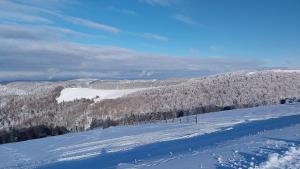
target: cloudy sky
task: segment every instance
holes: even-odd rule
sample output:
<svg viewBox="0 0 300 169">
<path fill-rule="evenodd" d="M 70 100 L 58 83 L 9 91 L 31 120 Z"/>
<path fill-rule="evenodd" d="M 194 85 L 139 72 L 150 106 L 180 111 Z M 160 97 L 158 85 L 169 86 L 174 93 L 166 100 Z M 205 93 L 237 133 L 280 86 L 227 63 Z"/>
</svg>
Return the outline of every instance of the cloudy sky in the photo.
<svg viewBox="0 0 300 169">
<path fill-rule="evenodd" d="M 300 0 L 294 0 L 156 0 L 4 0 L 0 0 L 0 81 L 19 80 L 47 80 L 81 78 L 114 78 L 123 79 L 146 78 L 160 78 L 190 76 L 198 76 L 223 72 L 242 70 L 282 68 L 283 69 L 300 69 Z"/>
</svg>

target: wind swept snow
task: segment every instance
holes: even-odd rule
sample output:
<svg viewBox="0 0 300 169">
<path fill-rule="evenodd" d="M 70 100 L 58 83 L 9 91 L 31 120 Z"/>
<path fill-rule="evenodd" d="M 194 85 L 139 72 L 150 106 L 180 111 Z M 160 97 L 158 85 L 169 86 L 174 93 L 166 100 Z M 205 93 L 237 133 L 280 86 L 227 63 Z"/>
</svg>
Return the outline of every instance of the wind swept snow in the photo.
<svg viewBox="0 0 300 169">
<path fill-rule="evenodd" d="M 99 101 L 105 99 L 114 99 L 125 96 L 129 94 L 134 92 L 144 90 L 148 88 L 127 89 L 113 90 L 96 89 L 86 88 L 66 88 L 62 90 L 60 96 L 56 99 L 58 103 L 60 103 L 64 101 L 66 102 L 69 101 L 73 101 L 77 99 L 84 99 L 82 98 L 89 99 L 94 99 L 94 101 Z"/>
</svg>

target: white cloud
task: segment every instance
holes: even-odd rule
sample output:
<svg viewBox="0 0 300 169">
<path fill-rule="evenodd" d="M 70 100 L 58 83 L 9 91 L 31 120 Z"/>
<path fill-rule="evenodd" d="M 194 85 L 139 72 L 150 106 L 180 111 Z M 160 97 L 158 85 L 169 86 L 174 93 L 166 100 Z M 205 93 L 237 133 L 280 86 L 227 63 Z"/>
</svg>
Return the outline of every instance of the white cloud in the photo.
<svg viewBox="0 0 300 169">
<path fill-rule="evenodd" d="M 191 72 L 196 72 L 200 73 L 207 72 L 220 72 L 237 70 L 251 68 L 257 68 L 264 64 L 256 60 L 213 58 L 201 59 L 186 57 L 178 57 L 144 53 L 123 48 L 115 47 L 97 47 L 73 43 L 68 42 L 46 41 L 19 39 L 4 39 L 0 38 L 0 74 L 2 80 L 22 78 L 20 72 L 27 73 L 26 79 L 56 78 L 85 77 L 112 78 L 138 78 L 142 75 L 156 78 L 163 75 L 167 77 Z M 146 71 L 152 73 L 143 73 Z M 16 72 L 14 77 L 14 72 Z M 40 74 L 35 73 L 40 72 Z"/>
<path fill-rule="evenodd" d="M 177 14 L 174 16 L 174 20 L 175 18 L 176 20 L 186 24 L 196 25 L 198 23 L 196 21 L 189 17 L 181 14 Z"/>
<path fill-rule="evenodd" d="M 143 34 L 139 34 L 139 36 L 149 39 L 151 39 L 163 42 L 167 42 L 168 40 L 168 38 L 164 36 L 159 35 L 151 33 L 141 33 Z"/>
<path fill-rule="evenodd" d="M 0 18 L 12 19 L 20 21 L 34 21 L 38 23 L 42 21 L 46 23 L 47 22 L 51 22 L 48 18 L 44 17 L 40 17 L 42 16 L 40 14 L 53 16 L 63 20 L 63 21 L 78 25 L 78 26 L 82 26 L 107 32 L 116 33 L 120 32 L 120 30 L 116 27 L 104 24 L 86 19 L 65 15 L 57 11 L 49 10 L 47 9 L 34 6 L 30 6 L 22 3 L 16 3 L 11 1 L 3 0 L 4 1 L 0 1 L 0 13 L 5 14 L 0 16 Z"/>
<path fill-rule="evenodd" d="M 57 27 L 53 26 L 42 26 L 30 25 L 10 24 L 4 24 L 0 25 L 0 36 L 1 38 L 14 39 L 18 39 L 39 40 L 55 40 L 60 39 L 65 37 L 78 38 L 105 38 L 105 36 L 97 36 L 80 32 L 75 31 L 70 29 Z"/>
<path fill-rule="evenodd" d="M 49 24 L 54 23 L 48 19 L 42 17 L 36 16 L 29 14 L 22 13 L 16 12 L 12 12 L 1 10 L 0 13 L 0 19 L 8 21 L 26 22 L 29 23 L 44 23 Z"/>
<path fill-rule="evenodd" d="M 189 57 L 184 58 L 172 56 L 144 53 L 124 48 L 109 46 L 99 47 L 69 42 L 74 38 L 94 38 L 94 35 L 92 35 L 57 26 L 54 21 L 60 20 L 69 23 L 94 29 L 112 33 L 125 32 L 115 27 L 86 19 L 66 15 L 58 11 L 29 5 L 26 0 L 19 4 L 14 1 L 0 0 L 0 19 L 11 21 L 5 24 L 1 22 L 0 29 L 0 80 L 29 80 L 55 78 L 55 79 L 68 78 L 93 77 L 102 78 L 136 78 L 147 77 L 151 78 L 177 76 L 183 74 L 188 75 L 192 72 L 197 74 L 205 72 L 219 72 L 260 67 L 263 63 L 255 60 L 215 58 L 200 59 Z M 167 42 L 169 37 L 147 32 L 145 33 L 129 33 L 130 35 L 163 42 Z M 148 0 L 148 3 L 155 3 L 158 5 L 170 5 L 171 1 Z M 39 0 L 30 0 L 30 2 L 35 1 L 43 2 Z M 129 15 L 130 11 L 123 11 Z M 187 22 L 193 23 L 191 20 Z M 26 24 L 21 23 L 26 22 Z"/>
<path fill-rule="evenodd" d="M 169 38 L 165 36 L 156 34 L 154 33 L 145 32 L 143 33 L 129 32 L 125 32 L 128 34 L 132 36 L 140 37 L 143 38 L 157 41 L 164 42 L 168 42 L 169 40 Z"/>
<path fill-rule="evenodd" d="M 178 0 L 140 0 L 138 1 L 142 2 L 152 5 L 167 6 L 178 3 L 180 1 Z"/>
<path fill-rule="evenodd" d="M 118 28 L 111 26 L 103 24 L 102 24 L 92 21 L 89 20 L 76 17 L 69 16 L 57 14 L 56 16 L 57 16 L 66 21 L 80 26 L 83 26 L 104 31 L 113 33 L 117 33 L 121 31 Z"/>
<path fill-rule="evenodd" d="M 77 6 L 81 4 L 81 2 L 77 0 L 25 0 L 27 1 L 20 0 L 16 0 L 14 1 L 25 3 L 29 5 L 40 6 L 38 7 L 43 7 L 51 9 L 62 9 L 69 8 L 75 6 Z"/>
<path fill-rule="evenodd" d="M 138 16 L 139 15 L 136 11 L 128 9 L 124 9 L 113 7 L 109 7 L 110 10 L 123 14 L 133 16 Z"/>
</svg>

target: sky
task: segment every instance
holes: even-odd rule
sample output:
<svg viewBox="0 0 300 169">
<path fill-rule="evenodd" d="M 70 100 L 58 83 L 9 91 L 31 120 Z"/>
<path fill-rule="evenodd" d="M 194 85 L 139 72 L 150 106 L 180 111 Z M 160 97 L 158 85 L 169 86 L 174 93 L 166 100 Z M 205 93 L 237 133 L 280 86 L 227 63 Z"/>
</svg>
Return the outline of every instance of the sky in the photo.
<svg viewBox="0 0 300 169">
<path fill-rule="evenodd" d="M 300 69 L 300 0 L 294 0 L 108 0 L 0 0 L 0 81 L 29 80 L 52 80 L 82 78 L 119 79 L 141 79 L 202 76 L 218 73 L 245 70 L 282 69 Z"/>
</svg>

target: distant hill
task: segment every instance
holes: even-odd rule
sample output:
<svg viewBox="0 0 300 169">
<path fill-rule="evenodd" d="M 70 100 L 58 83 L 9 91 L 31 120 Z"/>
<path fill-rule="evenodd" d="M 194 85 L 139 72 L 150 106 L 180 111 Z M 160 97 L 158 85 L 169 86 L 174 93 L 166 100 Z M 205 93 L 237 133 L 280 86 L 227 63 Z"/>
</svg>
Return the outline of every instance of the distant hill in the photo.
<svg viewBox="0 0 300 169">
<path fill-rule="evenodd" d="M 300 70 L 270 70 L 268 71 L 246 72 L 237 72 L 221 74 L 206 77 L 187 79 L 151 80 L 113 80 L 107 81 L 92 79 L 83 79 L 67 81 L 53 82 L 16 82 L 0 85 L 0 143 L 25 140 L 53 135 L 62 134 L 71 131 L 80 131 L 98 127 L 108 127 L 113 125 L 126 124 L 131 124 L 148 121 L 172 119 L 178 117 L 195 114 L 239 108 L 252 107 L 264 105 L 281 104 L 287 102 L 300 101 Z M 70 94 L 65 92 L 60 93 L 70 88 L 86 88 L 99 89 L 96 95 L 89 95 L 77 93 L 73 99 L 57 102 L 59 97 L 63 98 L 60 94 Z M 105 95 L 101 95 L 101 90 L 110 90 Z"/>
</svg>

